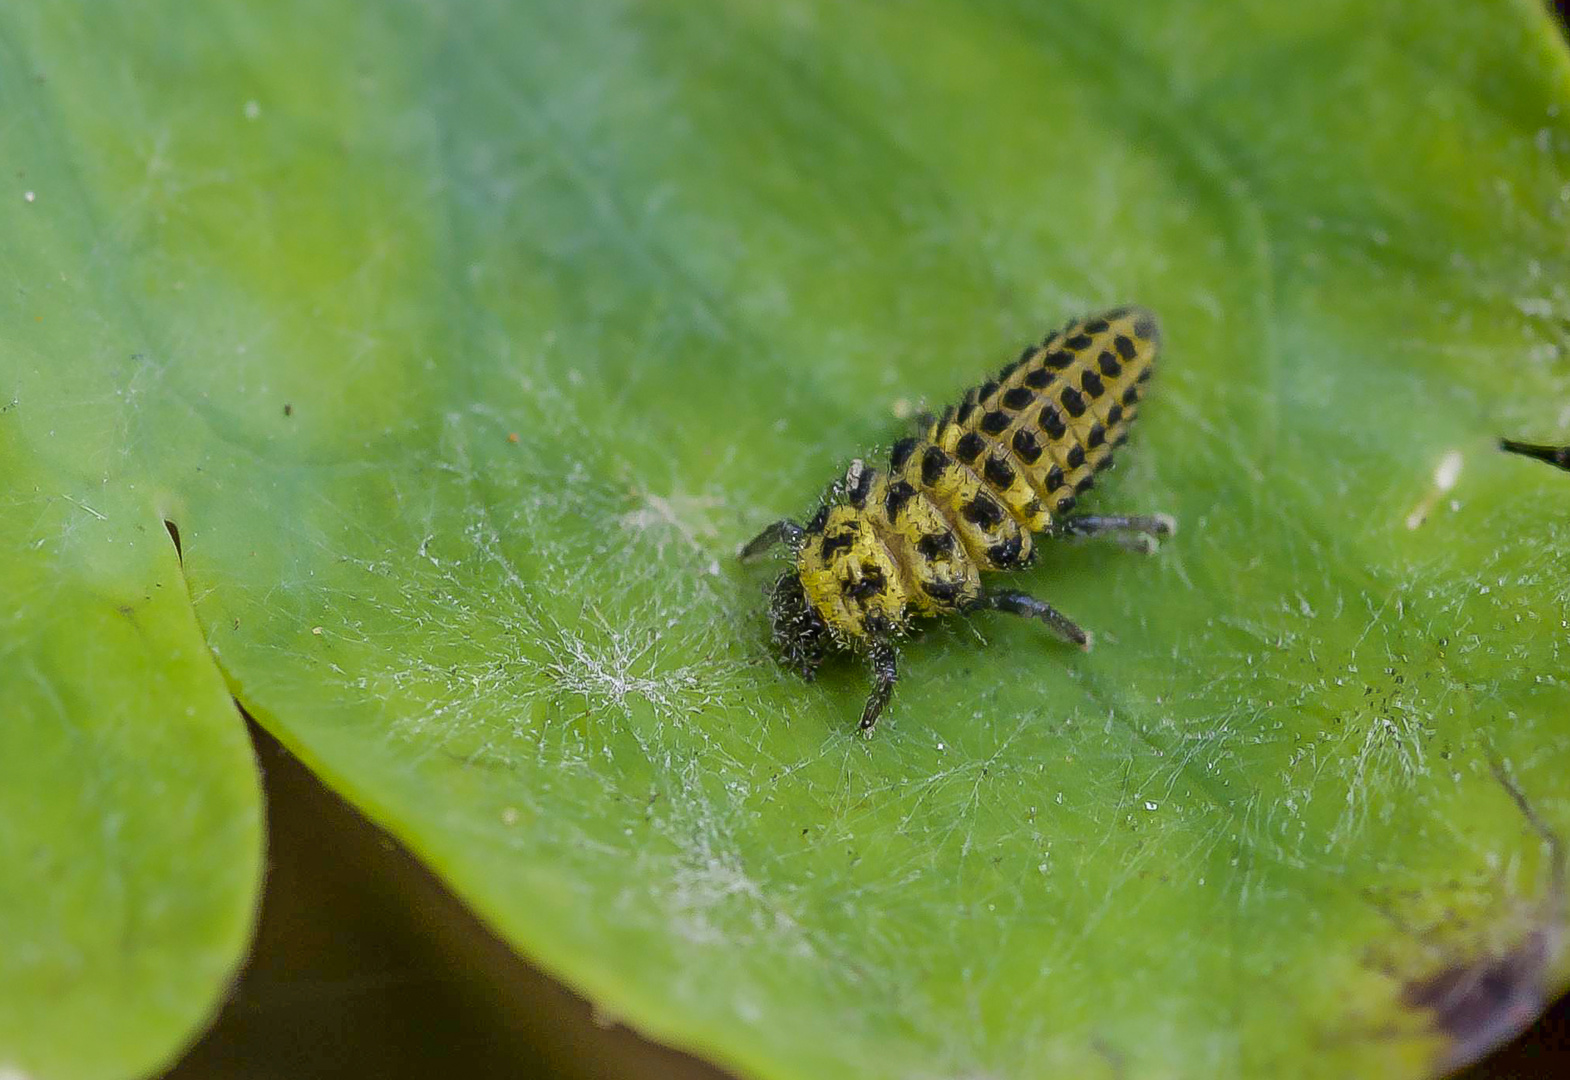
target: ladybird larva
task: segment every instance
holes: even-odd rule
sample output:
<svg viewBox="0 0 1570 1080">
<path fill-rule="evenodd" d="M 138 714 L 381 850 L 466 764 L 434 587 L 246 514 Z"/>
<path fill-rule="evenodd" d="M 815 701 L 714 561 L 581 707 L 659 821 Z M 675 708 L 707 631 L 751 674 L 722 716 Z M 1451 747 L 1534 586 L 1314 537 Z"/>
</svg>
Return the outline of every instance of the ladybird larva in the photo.
<svg viewBox="0 0 1570 1080">
<path fill-rule="evenodd" d="M 1017 591 L 984 588 L 982 572 L 1018 570 L 1032 563 L 1037 533 L 1057 538 L 1109 534 L 1149 552 L 1176 528 L 1171 515 L 1073 515 L 1077 499 L 1109 465 L 1138 413 L 1160 346 L 1159 325 L 1151 312 L 1132 305 L 1071 322 L 965 395 L 918 434 L 895 442 L 885 469 L 856 460 L 804 527 L 791 520 L 775 521 L 744 547 L 740 558 L 749 560 L 782 543 L 793 560 L 771 589 L 772 634 L 784 660 L 809 681 L 830 651 L 866 652 L 874 682 L 862 713 L 859 730 L 869 735 L 892 694 L 898 675 L 895 643 L 915 618 L 992 610 L 1041 619 L 1062 639 L 1088 650 L 1091 636 L 1046 602 Z"/>
</svg>

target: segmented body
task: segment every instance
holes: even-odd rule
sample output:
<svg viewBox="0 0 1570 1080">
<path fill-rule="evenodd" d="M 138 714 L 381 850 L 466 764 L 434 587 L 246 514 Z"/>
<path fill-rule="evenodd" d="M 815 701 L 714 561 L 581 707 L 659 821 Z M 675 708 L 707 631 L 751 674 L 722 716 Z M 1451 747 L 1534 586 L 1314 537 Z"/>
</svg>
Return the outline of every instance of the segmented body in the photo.
<svg viewBox="0 0 1570 1080">
<path fill-rule="evenodd" d="M 903 628 L 910 618 L 967 610 L 983 597 L 980 572 L 1019 569 L 1033 559 L 1033 533 L 1051 532 L 1126 439 L 1159 348 L 1156 319 L 1142 308 L 1123 308 L 1074 322 L 1036 345 L 946 411 L 920 435 L 896 443 L 886 468 L 852 467 L 841 499 L 824 504 L 799 538 L 793 566 L 806 600 L 841 646 L 854 646 Z"/>
</svg>

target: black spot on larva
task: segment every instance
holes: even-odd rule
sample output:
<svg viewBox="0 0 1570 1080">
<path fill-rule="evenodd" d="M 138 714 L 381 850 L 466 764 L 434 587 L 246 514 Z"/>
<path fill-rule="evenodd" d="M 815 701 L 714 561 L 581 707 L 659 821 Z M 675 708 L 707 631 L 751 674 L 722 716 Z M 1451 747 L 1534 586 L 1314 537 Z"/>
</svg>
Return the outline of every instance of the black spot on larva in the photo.
<svg viewBox="0 0 1570 1080">
<path fill-rule="evenodd" d="M 890 471 L 896 473 L 903 469 L 919 441 L 916 437 L 906 437 L 897 441 L 892 448 L 890 459 Z"/>
<path fill-rule="evenodd" d="M 1065 464 L 1071 469 L 1076 469 L 1083 465 L 1085 461 L 1085 451 L 1083 447 L 1076 444 L 1070 448 L 1065 458 Z"/>
<path fill-rule="evenodd" d="M 1020 428 L 1014 433 L 1011 444 L 1013 450 L 1026 465 L 1033 464 L 1039 459 L 1042 452 L 1042 447 L 1032 432 L 1026 428 Z"/>
<path fill-rule="evenodd" d="M 953 406 L 949 406 L 937 421 L 934 426 L 935 430 L 941 432 L 949 425 L 953 418 L 955 410 Z"/>
<path fill-rule="evenodd" d="M 996 381 L 990 380 L 977 389 L 977 401 L 985 405 L 988 400 L 997 390 L 999 385 Z"/>
<path fill-rule="evenodd" d="M 1062 468 L 1054 463 L 1045 476 L 1043 482 L 1045 493 L 1049 495 L 1061 488 L 1064 483 L 1064 474 Z"/>
<path fill-rule="evenodd" d="M 825 562 L 829 561 L 834 553 L 840 550 L 851 547 L 854 543 L 856 534 L 854 529 L 842 529 L 834 533 L 823 537 L 820 543 L 820 555 Z"/>
<path fill-rule="evenodd" d="M 1130 432 L 1126 429 L 1112 442 L 1112 448 L 1117 448 L 1123 446 L 1128 440 L 1130 436 Z"/>
<path fill-rule="evenodd" d="M 846 584 L 844 592 L 853 599 L 860 600 L 875 596 L 883 592 L 886 586 L 886 579 L 880 568 L 873 564 L 864 564 L 861 569 L 862 573 L 861 580 Z"/>
<path fill-rule="evenodd" d="M 1102 375 L 1108 378 L 1116 378 L 1122 371 L 1121 365 L 1111 352 L 1103 351 L 1098 358 L 1098 367 Z"/>
<path fill-rule="evenodd" d="M 1087 435 L 1086 444 L 1089 448 L 1095 448 L 1101 446 L 1105 441 L 1106 430 L 1100 421 L 1092 425 Z"/>
<path fill-rule="evenodd" d="M 984 492 L 978 492 L 962 509 L 962 515 L 968 520 L 988 530 L 996 527 L 1003 519 L 1003 510 L 996 500 Z"/>
<path fill-rule="evenodd" d="M 1114 404 L 1108 409 L 1107 416 L 1107 423 L 1110 425 L 1115 425 L 1122 419 L 1123 413 L 1123 408 L 1121 404 Z"/>
<path fill-rule="evenodd" d="M 934 560 L 953 552 L 955 544 L 955 538 L 951 532 L 925 534 L 919 539 L 916 546 L 918 553 L 927 560 Z"/>
<path fill-rule="evenodd" d="M 1109 327 L 1108 322 L 1103 319 L 1099 318 L 1085 323 L 1083 328 L 1086 333 L 1093 334 L 1098 334 L 1106 331 Z"/>
<path fill-rule="evenodd" d="M 1071 353 L 1059 349 L 1048 353 L 1043 359 L 1044 365 L 1048 368 L 1060 370 L 1070 365 L 1075 360 Z"/>
<path fill-rule="evenodd" d="M 1032 498 L 1023 508 L 1023 512 L 1026 517 L 1030 519 L 1034 519 L 1041 514 L 1044 508 L 1039 498 Z"/>
<path fill-rule="evenodd" d="M 964 583 L 960 581 L 945 581 L 924 579 L 919 582 L 923 592 L 933 599 L 942 603 L 951 603 L 958 598 Z"/>
<path fill-rule="evenodd" d="M 885 507 L 886 515 L 891 522 L 897 520 L 905 506 L 916 493 L 916 489 L 906 481 L 900 480 L 891 485 L 888 489 L 885 499 Z"/>
<path fill-rule="evenodd" d="M 1074 489 L 1077 494 L 1082 493 L 1090 489 L 1094 486 L 1094 474 L 1089 474 L 1079 480 L 1076 484 Z"/>
<path fill-rule="evenodd" d="M 964 425 L 972 414 L 976 405 L 969 395 L 965 399 L 959 407 L 954 418 L 956 423 L 960 425 Z"/>
<path fill-rule="evenodd" d="M 1120 334 L 1115 337 L 1113 344 L 1119 355 L 1124 360 L 1132 360 L 1137 354 L 1137 348 L 1131 339 L 1124 335 Z"/>
<path fill-rule="evenodd" d="M 821 532 L 826 524 L 830 511 L 830 507 L 826 504 L 820 506 L 817 511 L 807 525 L 807 532 L 812 533 L 817 533 Z"/>
<path fill-rule="evenodd" d="M 1133 325 L 1133 330 L 1136 336 L 1147 340 L 1155 337 L 1157 332 L 1154 319 L 1147 314 L 1140 316 Z"/>
<path fill-rule="evenodd" d="M 982 453 L 986 445 L 981 436 L 974 432 L 968 432 L 959 438 L 955 446 L 956 451 L 961 458 L 968 462 L 972 461 Z"/>
<path fill-rule="evenodd" d="M 1085 334 L 1081 333 L 1068 338 L 1064 343 L 1065 347 L 1070 350 L 1077 352 L 1088 349 L 1092 343 L 1092 338 Z"/>
<path fill-rule="evenodd" d="M 1092 463 L 1092 468 L 1099 473 L 1111 468 L 1115 462 L 1109 448 L 1108 452 L 1100 457 Z"/>
<path fill-rule="evenodd" d="M 1065 514 L 1073 510 L 1077 504 L 1077 500 L 1075 496 L 1071 494 L 1061 497 L 1059 500 L 1055 512 L 1059 514 Z"/>
<path fill-rule="evenodd" d="M 1124 392 L 1121 399 L 1121 403 L 1126 406 L 1130 406 L 1136 403 L 1139 399 L 1139 391 L 1137 385 L 1130 385 Z"/>
<path fill-rule="evenodd" d="M 1081 376 L 1081 386 L 1085 393 L 1093 399 L 1100 397 L 1105 391 L 1104 385 L 1100 377 L 1096 372 L 1086 369 Z"/>
<path fill-rule="evenodd" d="M 1038 425 L 1049 438 L 1055 440 L 1063 438 L 1066 433 L 1066 425 L 1062 417 L 1054 406 L 1046 403 L 1041 409 L 1038 418 Z"/>
<path fill-rule="evenodd" d="M 858 508 L 863 507 L 875 476 L 875 470 L 863 466 L 857 473 L 854 483 L 848 491 L 848 496 L 851 504 Z"/>
<path fill-rule="evenodd" d="M 1065 387 L 1060 394 L 1059 399 L 1065 410 L 1073 417 L 1078 418 L 1084 414 L 1086 406 L 1083 398 L 1079 391 L 1072 387 Z"/>
<path fill-rule="evenodd" d="M 989 547 L 987 551 L 988 557 L 994 565 L 1001 568 L 1015 566 L 1018 562 L 1022 552 L 1023 544 L 1021 536 L 1017 533 L 1012 536 Z"/>
<path fill-rule="evenodd" d="M 1005 392 L 1002 399 L 1003 404 L 1011 410 L 1018 411 L 1025 409 L 1034 401 L 1035 395 L 1030 389 L 1023 387 L 1014 387 Z"/>
<path fill-rule="evenodd" d="M 941 448 L 930 444 L 923 453 L 921 469 L 921 477 L 923 484 L 930 487 L 936 485 L 951 462 L 948 456 Z"/>
<path fill-rule="evenodd" d="M 999 410 L 994 410 L 987 413 L 981 418 L 980 427 L 983 432 L 993 435 L 999 434 L 1009 426 L 1011 420 L 1008 414 Z"/>
<path fill-rule="evenodd" d="M 1045 368 L 1037 367 L 1027 372 L 1023 380 L 1025 385 L 1037 390 L 1045 389 L 1051 384 L 1055 376 Z"/>
<path fill-rule="evenodd" d="M 1014 484 L 1015 473 L 1012 467 L 1004 460 L 994 457 L 989 457 L 984 466 L 984 476 L 988 483 L 1001 490 L 1005 490 Z"/>
</svg>

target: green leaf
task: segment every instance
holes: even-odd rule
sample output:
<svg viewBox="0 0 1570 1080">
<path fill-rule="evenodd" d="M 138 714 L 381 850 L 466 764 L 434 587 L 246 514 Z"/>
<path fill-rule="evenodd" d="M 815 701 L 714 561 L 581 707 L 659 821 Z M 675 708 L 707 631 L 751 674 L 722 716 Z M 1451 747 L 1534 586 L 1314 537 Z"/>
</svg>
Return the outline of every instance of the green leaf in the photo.
<svg viewBox="0 0 1570 1080">
<path fill-rule="evenodd" d="M 7 607 L 0 650 L 5 702 L 0 740 L 0 1078 L 102 1076 L 153 1071 L 214 1007 L 249 937 L 260 869 L 261 803 L 249 741 L 205 650 L 163 524 L 134 493 L 82 483 L 28 463 L 22 468 L 41 480 L 36 497 L 6 498 L 0 540 Z M 55 436 L 69 440 L 86 429 L 61 415 Z M 0 436 L 7 468 L 17 465 L 16 444 Z"/>
<path fill-rule="evenodd" d="M 5 262 L 6 581 L 24 605 L 0 633 L 21 716 L 0 734 L 0 866 L 23 865 L 21 891 L 0 891 L 0 974 L 0 1016 L 37 1016 L 35 969 L 73 971 L 60 1022 L 126 1031 L 90 1044 L 31 1019 L 0 1030 L 0 1075 L 111 1075 L 143 1070 L 186 1033 L 233 957 L 254 872 L 255 778 L 196 638 L 160 521 L 177 525 L 196 622 L 232 694 L 320 775 L 417 852 L 510 941 L 627 1024 L 751 1076 L 1426 1075 L 1482 1053 L 1565 986 L 1563 833 L 1569 827 L 1564 476 L 1493 449 L 1498 434 L 1564 441 L 1569 367 L 1570 63 L 1548 18 L 1534 4 L 1022 3 L 504 4 L 20 5 L 0 16 Z M 1067 316 L 1133 299 L 1161 312 L 1168 342 L 1152 397 L 1096 508 L 1173 511 L 1183 530 L 1151 560 L 1109 547 L 1046 544 L 1038 567 L 1014 578 L 1097 633 L 1085 656 L 1001 616 L 940 624 L 902 649 L 903 681 L 874 741 L 853 736 L 867 677 L 850 662 L 805 685 L 772 662 L 760 591 L 772 572 L 736 565 L 734 547 L 775 517 L 804 514 L 850 459 L 890 443 L 911 403 L 942 403 Z M 134 915 L 111 929 L 95 916 L 117 894 Z"/>
</svg>

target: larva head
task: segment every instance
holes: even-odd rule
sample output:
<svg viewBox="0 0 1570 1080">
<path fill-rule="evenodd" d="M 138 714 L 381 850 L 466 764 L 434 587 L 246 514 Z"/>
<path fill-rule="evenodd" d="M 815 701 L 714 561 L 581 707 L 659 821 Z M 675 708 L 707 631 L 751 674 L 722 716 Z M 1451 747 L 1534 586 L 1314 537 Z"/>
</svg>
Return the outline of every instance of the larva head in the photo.
<svg viewBox="0 0 1570 1080">
<path fill-rule="evenodd" d="M 827 626 L 807 598 L 801 579 L 795 569 L 783 573 L 772 590 L 771 609 L 773 636 L 784 661 L 809 682 L 813 679 L 831 644 L 830 634 Z"/>
</svg>

